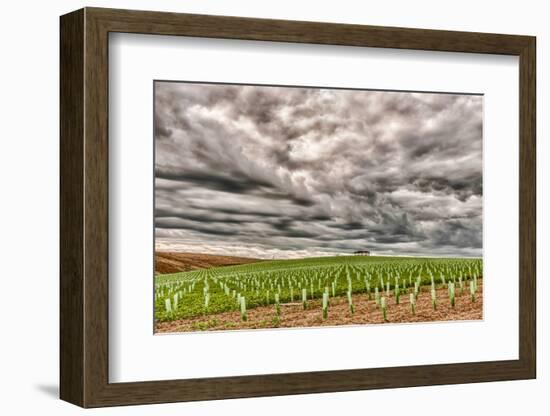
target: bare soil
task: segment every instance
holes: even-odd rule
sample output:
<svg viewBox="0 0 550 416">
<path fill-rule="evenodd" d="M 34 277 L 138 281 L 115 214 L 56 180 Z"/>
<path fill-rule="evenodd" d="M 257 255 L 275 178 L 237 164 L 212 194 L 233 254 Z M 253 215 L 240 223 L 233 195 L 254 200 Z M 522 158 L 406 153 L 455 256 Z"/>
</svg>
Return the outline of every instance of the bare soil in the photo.
<svg viewBox="0 0 550 416">
<path fill-rule="evenodd" d="M 457 288 L 455 307 L 451 307 L 446 288 L 437 289 L 437 308 L 433 309 L 429 287 L 423 287 L 418 297 L 414 316 L 412 313 L 408 294 L 402 295 L 397 305 L 393 293 L 387 300 L 387 322 L 384 321 L 381 309 L 376 306 L 374 295 L 370 301 L 367 294 L 357 294 L 352 297 L 355 310 L 351 315 L 346 297 L 340 297 L 330 298 L 327 320 L 322 318 L 321 300 L 308 301 L 308 309 L 304 310 L 302 303 L 295 303 L 281 304 L 281 315 L 277 317 L 274 305 L 254 308 L 247 311 L 248 320 L 243 323 L 239 311 L 214 314 L 188 319 L 157 323 L 155 331 L 161 333 L 270 328 L 285 328 L 369 324 L 475 320 L 481 320 L 483 311 L 482 280 L 478 280 L 478 288 L 475 302 L 471 301 L 469 290 L 465 285 L 463 294 Z"/>
<path fill-rule="evenodd" d="M 236 265 L 252 263 L 262 261 L 261 259 L 205 254 L 197 253 L 175 252 L 163 252 L 157 251 L 155 254 L 155 273 L 162 274 L 173 273 L 224 266 Z"/>
</svg>

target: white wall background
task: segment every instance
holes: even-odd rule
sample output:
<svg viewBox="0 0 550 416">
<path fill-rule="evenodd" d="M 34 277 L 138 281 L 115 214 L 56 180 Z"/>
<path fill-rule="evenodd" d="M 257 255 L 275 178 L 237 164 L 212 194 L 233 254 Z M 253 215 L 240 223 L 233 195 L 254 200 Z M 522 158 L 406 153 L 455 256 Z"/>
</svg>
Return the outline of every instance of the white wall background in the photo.
<svg viewBox="0 0 550 416">
<path fill-rule="evenodd" d="M 511 2 L 502 0 L 446 2 L 423 0 L 412 1 L 360 2 L 351 0 L 302 2 L 291 0 L 264 1 L 230 0 L 223 2 L 212 0 L 161 0 L 81 1 L 55 0 L 44 2 L 21 1 L 4 3 L 0 17 L 1 43 L 0 84 L 0 182 L 3 196 L 0 205 L 0 274 L 4 284 L 0 290 L 1 343 L 0 348 L 0 410 L 5 414 L 40 414 L 73 415 L 84 411 L 58 400 L 58 89 L 58 16 L 83 6 L 96 6 L 303 20 L 536 35 L 538 39 L 538 224 L 538 309 L 539 355 L 538 380 L 344 393 L 233 400 L 92 410 L 87 414 L 120 415 L 157 415 L 177 413 L 183 415 L 238 414 L 242 416 L 250 414 L 310 413 L 321 415 L 343 412 L 386 414 L 405 412 L 409 415 L 458 415 L 487 413 L 505 415 L 539 410 L 536 414 L 543 414 L 548 408 L 546 396 L 550 387 L 550 362 L 544 356 L 550 330 L 542 331 L 549 310 L 542 304 L 550 289 L 544 282 L 544 243 L 550 235 L 549 223 L 542 220 L 542 212 L 549 207 L 548 191 L 542 192 L 550 171 L 541 165 L 550 162 L 550 147 L 544 140 L 545 102 L 550 101 L 550 90 L 546 74 L 550 69 L 545 63 L 550 54 L 550 34 L 544 2 L 529 0 Z"/>
</svg>

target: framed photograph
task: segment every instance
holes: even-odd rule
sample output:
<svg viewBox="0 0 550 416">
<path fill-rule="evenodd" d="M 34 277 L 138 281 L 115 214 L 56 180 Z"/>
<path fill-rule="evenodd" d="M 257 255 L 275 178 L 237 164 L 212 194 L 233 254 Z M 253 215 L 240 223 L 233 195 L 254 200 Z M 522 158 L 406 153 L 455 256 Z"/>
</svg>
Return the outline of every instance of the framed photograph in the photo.
<svg viewBox="0 0 550 416">
<path fill-rule="evenodd" d="M 90 8 L 61 16 L 61 215 L 60 398 L 83 407 L 92 407 L 525 379 L 536 378 L 535 173 L 535 37 L 461 32 Z"/>
</svg>

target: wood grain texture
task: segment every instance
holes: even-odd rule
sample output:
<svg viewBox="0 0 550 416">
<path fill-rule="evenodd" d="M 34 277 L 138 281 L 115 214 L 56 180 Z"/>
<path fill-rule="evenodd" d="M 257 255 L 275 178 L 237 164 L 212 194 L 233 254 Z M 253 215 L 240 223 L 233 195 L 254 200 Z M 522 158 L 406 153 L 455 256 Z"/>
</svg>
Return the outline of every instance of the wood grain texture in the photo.
<svg viewBox="0 0 550 416">
<path fill-rule="evenodd" d="M 519 348 L 520 358 L 532 378 L 536 378 L 536 41 L 533 37 L 520 54 L 520 101 L 519 105 L 520 127 L 519 134 L 520 138 L 519 149 L 520 166 L 519 197 L 519 236 L 520 240 L 519 245 L 519 332 L 520 343 Z"/>
<path fill-rule="evenodd" d="M 84 159 L 85 163 L 84 178 L 85 191 L 84 200 L 84 224 L 85 242 L 84 265 L 85 314 L 84 331 L 86 337 L 84 347 L 85 375 L 84 382 L 85 406 L 98 401 L 102 391 L 108 380 L 108 220 L 108 45 L 108 32 L 102 29 L 98 20 L 85 9 L 85 49 L 84 54 L 86 65 L 84 69 L 85 91 Z"/>
<path fill-rule="evenodd" d="M 402 28 L 359 25 L 265 19 L 142 11 L 135 11 L 94 8 L 86 8 L 87 14 L 93 15 L 93 19 L 99 21 L 104 29 L 113 32 L 136 33 L 198 37 L 288 42 L 409 49 L 496 54 L 507 54 L 518 55 L 529 42 L 530 37 L 524 36 L 466 32 Z"/>
<path fill-rule="evenodd" d="M 535 37 L 305 22 L 121 10 L 86 8 L 61 17 L 61 353 L 61 398 L 81 406 L 90 407 L 296 394 L 522 379 L 536 376 L 535 289 L 535 214 Z M 108 383 L 108 32 L 118 32 L 288 42 L 515 55 L 520 56 L 520 268 L 519 273 L 520 339 L 518 360 L 351 370 L 127 383 Z"/>
<path fill-rule="evenodd" d="M 85 371 L 82 353 L 84 342 L 84 323 L 83 306 L 84 302 L 83 277 L 84 232 L 83 225 L 83 198 L 84 194 L 83 173 L 84 161 L 83 157 L 84 105 L 84 80 L 83 76 L 84 62 L 84 11 L 78 11 L 61 19 L 60 26 L 60 144 L 60 398 L 79 405 L 84 405 L 83 378 Z"/>
</svg>

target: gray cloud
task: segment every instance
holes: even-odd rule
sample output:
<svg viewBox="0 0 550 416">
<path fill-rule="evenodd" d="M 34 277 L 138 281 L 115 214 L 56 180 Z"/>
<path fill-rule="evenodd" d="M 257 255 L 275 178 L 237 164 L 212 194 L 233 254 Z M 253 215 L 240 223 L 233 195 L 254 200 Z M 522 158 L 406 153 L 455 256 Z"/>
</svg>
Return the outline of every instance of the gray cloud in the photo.
<svg viewBox="0 0 550 416">
<path fill-rule="evenodd" d="M 393 92 L 155 82 L 155 211 L 156 243 L 158 248 L 268 257 L 291 257 L 349 252 L 364 248 L 383 254 L 481 256 L 482 241 L 482 96 L 469 95 Z"/>
</svg>

